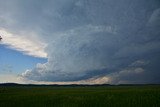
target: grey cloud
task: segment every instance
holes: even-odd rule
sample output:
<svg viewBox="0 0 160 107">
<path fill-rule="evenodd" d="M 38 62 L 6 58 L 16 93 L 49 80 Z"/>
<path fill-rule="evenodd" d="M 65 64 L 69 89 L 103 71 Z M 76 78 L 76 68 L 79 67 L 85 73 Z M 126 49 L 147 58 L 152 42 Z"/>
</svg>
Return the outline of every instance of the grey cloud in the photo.
<svg viewBox="0 0 160 107">
<path fill-rule="evenodd" d="M 146 61 L 138 60 L 134 62 L 129 65 L 127 66 L 129 67 L 123 68 L 122 69 L 122 70 L 112 73 L 111 73 L 105 76 L 109 78 L 109 82 L 113 84 L 126 84 L 131 83 L 135 84 L 142 83 L 148 83 L 148 81 L 147 81 L 142 77 L 145 76 L 145 72 L 147 72 L 145 68 L 145 65 L 148 65 L 148 62 Z"/>
<path fill-rule="evenodd" d="M 132 64 L 137 60 L 142 59 L 146 60 L 148 56 L 154 55 L 159 49 L 159 42 L 157 39 L 157 29 L 153 33 L 152 29 L 155 29 L 155 26 L 150 27 L 146 26 L 157 9 L 156 10 L 157 6 L 153 7 L 146 3 L 143 2 L 139 4 L 136 2 L 129 2 L 123 5 L 120 1 L 118 4 L 113 4 L 116 2 L 107 1 L 100 2 L 94 1 L 82 2 L 87 4 L 79 5 L 85 7 L 87 14 L 83 14 L 86 19 L 86 22 L 83 22 L 80 17 L 79 20 L 81 23 L 78 27 L 73 20 L 68 21 L 67 19 L 74 16 L 77 18 L 77 14 L 72 11 L 70 13 L 66 12 L 69 10 L 65 10 L 60 14 L 64 17 L 59 19 L 60 20 L 65 21 L 66 26 L 61 27 L 63 31 L 59 33 L 53 34 L 54 38 L 47 49 L 48 53 L 49 61 L 45 64 L 47 67 L 40 71 L 45 72 L 45 74 L 39 72 L 40 70 L 36 68 L 30 72 L 41 74 L 37 80 L 54 81 L 60 81 L 79 80 L 88 78 L 92 78 L 92 76 L 100 75 L 105 75 L 116 74 L 116 76 L 111 76 L 113 79 L 112 83 L 121 83 L 122 80 L 126 82 L 132 82 L 136 79 L 136 82 L 145 82 L 145 78 L 143 76 L 151 78 L 144 74 L 141 74 L 145 67 L 143 66 L 148 66 L 142 64 L 137 67 L 127 68 L 131 62 Z M 149 72 L 154 75 L 157 70 Z M 33 77 L 38 75 L 29 76 L 32 77 L 29 79 L 36 79 Z M 74 24 L 69 25 L 67 24 L 71 21 Z M 64 30 L 64 27 L 68 27 L 69 26 L 68 30 Z M 68 6 L 73 9 L 73 4 Z M 111 28 L 109 31 L 104 28 Z M 114 5 L 116 7 L 110 7 L 110 5 Z M 118 77 L 118 80 L 113 80 Z M 70 14 L 67 17 L 66 14 Z M 59 27 L 61 24 L 58 23 Z M 152 12 L 149 11 L 152 9 Z M 115 15 L 117 14 L 122 16 Z M 43 78 L 48 77 L 45 79 Z"/>
<path fill-rule="evenodd" d="M 160 23 L 156 23 L 159 22 L 160 22 L 160 8 L 159 8 L 155 10 L 154 11 L 149 20 L 147 24 L 149 25 L 147 26 L 153 26 L 151 25 L 156 26 L 160 26 Z"/>
<path fill-rule="evenodd" d="M 1 17 L 0 18 L 3 23 L 1 26 L 16 32 L 20 30 L 27 32 L 33 31 L 39 34 L 39 38 L 44 39 L 48 44 L 46 51 L 48 55 L 48 62 L 42 64 L 38 64 L 33 70 L 28 70 L 22 74 L 22 77 L 27 79 L 39 81 L 76 81 L 97 77 L 109 76 L 114 80 L 113 83 L 120 83 L 119 81 L 123 80 L 127 83 L 128 82 L 134 83 L 136 79 L 136 83 L 155 82 L 159 82 L 158 76 L 159 72 L 159 68 L 157 64 L 159 59 L 160 35 L 159 37 L 160 32 L 159 12 L 160 4 L 159 0 L 146 1 L 146 0 L 114 0 L 62 0 L 34 1 L 15 0 L 13 4 L 6 2 L 5 5 L 10 8 L 1 7 Z M 5 8 L 7 13 L 2 12 Z M 6 19 L 12 22 L 7 23 Z M 112 77 L 111 74 L 117 75 Z M 118 78 L 118 80 L 114 79 Z"/>
</svg>

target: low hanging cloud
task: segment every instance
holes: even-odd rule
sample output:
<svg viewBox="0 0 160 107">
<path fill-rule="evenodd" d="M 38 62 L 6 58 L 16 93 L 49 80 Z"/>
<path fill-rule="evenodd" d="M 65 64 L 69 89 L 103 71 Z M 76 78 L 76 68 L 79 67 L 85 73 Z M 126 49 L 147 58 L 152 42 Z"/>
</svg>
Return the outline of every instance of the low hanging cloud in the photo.
<svg viewBox="0 0 160 107">
<path fill-rule="evenodd" d="M 14 83 L 12 82 L 17 83 L 24 83 L 17 75 L 13 74 L 1 74 L 0 77 L 0 83 Z"/>
<path fill-rule="evenodd" d="M 160 83 L 160 74 L 158 65 L 159 61 L 160 45 L 160 30 L 159 14 L 160 4 L 159 0 L 145 1 L 147 0 L 116 0 L 114 1 L 108 0 L 49 0 L 44 2 L 30 1 L 16 1 L 13 3 L 4 3 L 12 8 L 12 15 L 9 10 L 4 14 L 2 11 L 2 18 L 10 19 L 10 24 L 3 20 L 3 27 L 9 30 L 17 33 L 21 30 L 27 32 L 36 32 L 41 41 L 42 39 L 46 45 L 38 45 L 42 53 L 38 56 L 46 56 L 47 53 L 48 62 L 42 64 L 38 63 L 34 69 L 27 70 L 21 74 L 21 78 L 27 81 L 59 83 L 99 83 L 109 83 L 113 84 L 122 83 Z M 28 54 L 32 54 L 36 51 L 29 51 Z M 43 51 L 45 46 L 45 52 Z"/>
</svg>

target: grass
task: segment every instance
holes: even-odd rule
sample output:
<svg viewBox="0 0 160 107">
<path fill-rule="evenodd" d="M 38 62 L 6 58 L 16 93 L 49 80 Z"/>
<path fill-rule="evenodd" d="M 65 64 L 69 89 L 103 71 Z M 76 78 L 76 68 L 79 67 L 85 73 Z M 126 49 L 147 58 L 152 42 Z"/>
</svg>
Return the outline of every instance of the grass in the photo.
<svg viewBox="0 0 160 107">
<path fill-rule="evenodd" d="M 74 87 L 66 87 L 46 86 L 41 87 L 39 86 L 0 86 L 0 107 L 160 107 L 160 86 L 156 85 L 152 86 L 105 86 L 89 87 L 91 86 L 84 87 L 80 86 Z"/>
</svg>

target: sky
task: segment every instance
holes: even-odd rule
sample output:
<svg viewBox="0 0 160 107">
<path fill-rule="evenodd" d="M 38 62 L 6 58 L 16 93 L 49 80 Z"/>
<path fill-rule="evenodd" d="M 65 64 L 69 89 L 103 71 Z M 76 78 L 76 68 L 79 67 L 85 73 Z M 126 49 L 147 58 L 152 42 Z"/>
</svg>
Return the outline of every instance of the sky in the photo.
<svg viewBox="0 0 160 107">
<path fill-rule="evenodd" d="M 159 66 L 160 62 L 160 0 L 46 0 L 0 0 L 0 34 L 3 38 L 0 42 L 0 83 L 9 82 L 42 84 L 118 84 L 160 84 L 160 70 Z"/>
</svg>

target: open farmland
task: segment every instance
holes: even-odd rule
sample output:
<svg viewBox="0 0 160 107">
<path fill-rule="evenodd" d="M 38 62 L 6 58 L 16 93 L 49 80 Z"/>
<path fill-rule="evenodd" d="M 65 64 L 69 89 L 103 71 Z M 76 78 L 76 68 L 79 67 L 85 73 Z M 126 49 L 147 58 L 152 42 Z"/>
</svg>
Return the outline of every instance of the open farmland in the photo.
<svg viewBox="0 0 160 107">
<path fill-rule="evenodd" d="M 0 86 L 0 107 L 160 107 L 160 86 L 158 85 L 145 85 L 139 86 L 141 85 L 135 86 L 29 86 L 25 85 L 19 86 L 2 86 L 4 85 Z"/>
</svg>

